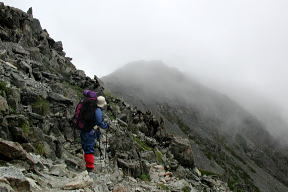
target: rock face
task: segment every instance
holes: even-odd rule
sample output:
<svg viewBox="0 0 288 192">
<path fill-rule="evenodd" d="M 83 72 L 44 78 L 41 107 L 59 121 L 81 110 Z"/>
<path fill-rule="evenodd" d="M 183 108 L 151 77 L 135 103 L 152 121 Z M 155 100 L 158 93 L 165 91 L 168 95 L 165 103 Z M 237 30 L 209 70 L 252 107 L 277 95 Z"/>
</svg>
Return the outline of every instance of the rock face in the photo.
<svg viewBox="0 0 288 192">
<path fill-rule="evenodd" d="M 86 76 L 83 71 L 77 70 L 65 53 L 61 41 L 55 41 L 33 16 L 32 8 L 26 13 L 18 9 L 0 4 L 0 118 L 1 122 L 0 127 L 0 191 L 73 191 L 164 191 L 211 191 L 212 187 L 208 186 L 206 180 L 193 172 L 194 165 L 193 154 L 190 143 L 180 138 L 176 139 L 166 134 L 163 120 L 159 120 L 150 112 L 144 112 L 113 96 L 104 90 L 103 84 L 96 76 L 92 79 Z M 83 89 L 91 89 L 97 91 L 99 95 L 105 95 L 109 104 L 105 118 L 111 126 L 108 132 L 102 134 L 101 143 L 95 156 L 96 172 L 88 174 L 85 170 L 79 135 L 79 131 L 72 128 L 70 124 L 76 104 L 81 100 Z M 209 178 L 224 189 L 215 190 L 220 192 L 229 191 L 228 187 L 217 179 Z M 176 176 L 177 170 L 181 174 L 181 179 Z"/>
</svg>

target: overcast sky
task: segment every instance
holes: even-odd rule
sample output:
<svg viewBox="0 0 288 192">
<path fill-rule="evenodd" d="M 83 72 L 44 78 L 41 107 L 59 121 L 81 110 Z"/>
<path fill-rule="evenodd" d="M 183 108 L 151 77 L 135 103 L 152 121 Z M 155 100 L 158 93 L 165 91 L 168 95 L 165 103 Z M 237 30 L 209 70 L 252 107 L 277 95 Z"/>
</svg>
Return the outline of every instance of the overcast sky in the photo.
<svg viewBox="0 0 288 192">
<path fill-rule="evenodd" d="M 71 0 L 51 0 L 47 1 L 31 0 L 5 0 L 4 3 L 26 11 L 29 7 L 33 7 L 34 17 L 39 19 L 43 28 L 47 29 L 51 37 L 63 41 L 64 49 L 68 56 L 73 58 L 73 62 L 78 68 L 83 69 L 89 77 L 95 74 L 99 77 L 110 73 L 122 65 L 135 60 L 161 60 L 201 79 L 208 84 L 212 82 L 225 91 L 236 95 L 240 92 L 250 90 L 275 101 L 287 112 L 288 108 L 288 83 L 287 79 L 288 63 L 288 0 L 282 0 L 85 0 L 81 1 Z"/>
</svg>

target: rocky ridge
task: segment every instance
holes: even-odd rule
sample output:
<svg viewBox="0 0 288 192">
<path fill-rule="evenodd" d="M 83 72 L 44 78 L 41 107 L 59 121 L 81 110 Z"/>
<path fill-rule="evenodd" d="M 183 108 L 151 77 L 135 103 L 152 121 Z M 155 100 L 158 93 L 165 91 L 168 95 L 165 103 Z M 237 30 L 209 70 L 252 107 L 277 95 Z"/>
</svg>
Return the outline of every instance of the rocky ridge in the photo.
<svg viewBox="0 0 288 192">
<path fill-rule="evenodd" d="M 106 92 L 101 82 L 96 76 L 92 79 L 86 76 L 84 72 L 76 69 L 72 63 L 72 59 L 66 56 L 61 42 L 53 40 L 37 19 L 33 18 L 32 7 L 26 13 L 18 9 L 0 4 L 0 117 L 1 121 L 0 130 L 0 191 L 17 191 L 112 191 L 116 192 L 131 191 L 208 191 L 222 192 L 230 191 L 226 184 L 214 176 L 203 175 L 194 165 L 192 148 L 189 140 L 179 137 L 167 136 L 162 122 L 157 120 L 151 112 L 143 112 Z M 105 95 L 109 103 L 106 119 L 110 123 L 111 129 L 103 135 L 96 157 L 96 173 L 89 174 L 85 171 L 78 131 L 71 128 L 70 122 L 75 106 L 80 99 L 83 88 L 95 90 L 101 95 Z"/>
</svg>

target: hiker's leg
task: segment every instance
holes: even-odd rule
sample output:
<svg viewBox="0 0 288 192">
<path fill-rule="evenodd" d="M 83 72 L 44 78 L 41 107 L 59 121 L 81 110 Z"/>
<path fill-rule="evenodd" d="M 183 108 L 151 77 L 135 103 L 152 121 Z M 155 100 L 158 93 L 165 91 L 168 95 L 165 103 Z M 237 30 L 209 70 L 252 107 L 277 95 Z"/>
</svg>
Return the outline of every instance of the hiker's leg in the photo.
<svg viewBox="0 0 288 192">
<path fill-rule="evenodd" d="M 94 154 L 84 154 L 84 158 L 86 163 L 86 167 L 87 171 L 92 171 L 94 168 Z"/>
<path fill-rule="evenodd" d="M 92 171 L 94 168 L 94 156 L 95 146 L 94 131 L 93 133 L 89 131 L 87 132 L 82 132 L 81 135 L 82 146 L 84 153 L 84 159 L 86 163 L 86 167 L 87 171 Z"/>
</svg>

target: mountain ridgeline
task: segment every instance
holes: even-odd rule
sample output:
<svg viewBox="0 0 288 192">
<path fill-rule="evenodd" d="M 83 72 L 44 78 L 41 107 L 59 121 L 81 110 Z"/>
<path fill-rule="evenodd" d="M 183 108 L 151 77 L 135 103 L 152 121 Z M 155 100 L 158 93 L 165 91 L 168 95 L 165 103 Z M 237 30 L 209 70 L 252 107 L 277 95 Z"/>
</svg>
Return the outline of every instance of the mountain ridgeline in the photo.
<svg viewBox="0 0 288 192">
<path fill-rule="evenodd" d="M 126 101 L 142 109 L 151 111 L 160 119 L 164 119 L 167 134 L 178 135 L 189 138 L 191 142 L 196 166 L 203 170 L 216 175 L 223 179 L 233 191 L 263 191 L 267 192 L 276 191 L 283 192 L 288 190 L 288 169 L 287 165 L 288 161 L 287 149 L 283 149 L 279 143 L 272 137 L 266 129 L 264 124 L 228 97 L 214 90 L 210 89 L 193 79 L 186 76 L 178 70 L 167 66 L 159 61 L 138 61 L 129 64 L 102 78 L 105 85 L 115 95 L 121 97 Z"/>
</svg>

